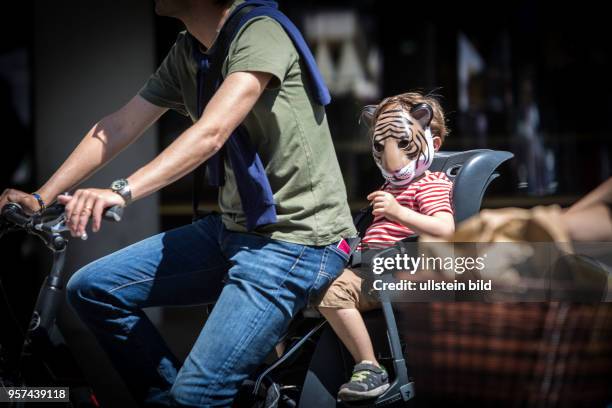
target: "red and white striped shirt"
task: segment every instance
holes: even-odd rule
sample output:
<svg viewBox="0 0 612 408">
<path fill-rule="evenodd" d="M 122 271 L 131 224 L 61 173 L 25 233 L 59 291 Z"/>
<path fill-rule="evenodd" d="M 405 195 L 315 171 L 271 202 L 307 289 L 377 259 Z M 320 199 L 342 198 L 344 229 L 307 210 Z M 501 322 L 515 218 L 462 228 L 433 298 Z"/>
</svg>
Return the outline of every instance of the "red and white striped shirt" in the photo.
<svg viewBox="0 0 612 408">
<path fill-rule="evenodd" d="M 392 194 L 400 205 L 425 215 L 431 216 L 438 212 L 448 212 L 453 214 L 452 199 L 452 192 L 453 184 L 444 173 L 426 171 L 423 177 L 405 186 L 396 187 L 388 183 L 383 184 L 382 190 Z M 381 215 L 377 215 L 366 231 L 361 243 L 389 243 L 396 242 L 415 234 L 410 228 L 389 220 Z"/>
</svg>

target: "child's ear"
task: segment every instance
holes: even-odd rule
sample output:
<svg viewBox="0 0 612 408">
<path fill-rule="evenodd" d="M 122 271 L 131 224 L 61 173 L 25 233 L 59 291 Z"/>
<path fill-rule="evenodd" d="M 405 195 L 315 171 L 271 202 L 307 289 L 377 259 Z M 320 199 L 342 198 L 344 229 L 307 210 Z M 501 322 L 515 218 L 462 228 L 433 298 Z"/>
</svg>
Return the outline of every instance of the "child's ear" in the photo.
<svg viewBox="0 0 612 408">
<path fill-rule="evenodd" d="M 376 112 L 377 105 L 368 105 L 364 106 L 361 112 L 359 123 L 362 124 L 371 129 L 373 125 L 375 110 Z"/>
<path fill-rule="evenodd" d="M 433 118 L 433 110 L 429 104 L 425 103 L 421 103 L 416 105 L 411 109 L 410 114 L 416 121 L 418 121 L 422 128 L 425 129 L 430 126 L 431 121 Z"/>
<path fill-rule="evenodd" d="M 434 150 L 435 151 L 437 152 L 441 146 L 442 142 L 441 138 L 439 136 L 435 136 L 432 138 Z"/>
</svg>

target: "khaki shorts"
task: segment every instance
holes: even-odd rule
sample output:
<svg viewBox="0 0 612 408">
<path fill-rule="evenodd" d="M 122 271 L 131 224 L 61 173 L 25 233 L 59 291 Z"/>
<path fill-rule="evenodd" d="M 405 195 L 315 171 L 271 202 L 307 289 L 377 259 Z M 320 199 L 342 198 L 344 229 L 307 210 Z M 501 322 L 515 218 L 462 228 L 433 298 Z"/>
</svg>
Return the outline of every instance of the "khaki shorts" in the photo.
<svg viewBox="0 0 612 408">
<path fill-rule="evenodd" d="M 318 305 L 320 307 L 343 309 L 356 309 L 363 312 L 379 308 L 380 304 L 377 298 L 369 293 L 370 287 L 369 283 L 350 269 L 345 269 L 341 275 L 332 283 Z"/>
</svg>

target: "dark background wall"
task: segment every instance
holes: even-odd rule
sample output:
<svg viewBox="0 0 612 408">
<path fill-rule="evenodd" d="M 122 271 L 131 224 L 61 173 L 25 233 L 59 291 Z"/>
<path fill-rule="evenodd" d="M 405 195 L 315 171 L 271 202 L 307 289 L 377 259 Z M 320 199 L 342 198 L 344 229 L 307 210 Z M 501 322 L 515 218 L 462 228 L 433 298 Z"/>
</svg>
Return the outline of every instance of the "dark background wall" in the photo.
<svg viewBox="0 0 612 408">
<path fill-rule="evenodd" d="M 41 185 L 59 166 L 95 122 L 119 107 L 134 95 L 156 66 L 154 13 L 150 1 L 137 0 L 126 2 L 113 1 L 93 2 L 69 1 L 54 2 L 38 1 L 15 6 L 13 18 L 22 25 L 3 25 L 2 38 L 6 52 L 13 41 L 13 50 L 26 51 L 29 89 L 14 89 L 15 94 L 29 99 L 29 123 L 21 123 L 22 134 L 13 139 L 28 146 L 20 149 L 23 156 L 31 158 L 31 177 L 26 183 L 29 191 Z M 122 225 L 104 225 L 102 233 L 90 235 L 88 241 L 70 240 L 65 270 L 72 272 L 89 262 L 159 231 L 158 196 L 154 195 L 134 204 L 127 212 Z M 128 406 L 129 397 L 93 338 L 66 306 L 59 319 L 60 327 L 91 381 L 98 384 L 99 398 L 109 406 Z M 157 128 L 153 127 L 123 154 L 86 182 L 83 186 L 108 186 L 112 180 L 128 175 L 153 158 L 158 150 Z M 21 156 L 9 150 L 6 144 L 2 150 L 2 159 Z M 41 251 L 39 255 L 45 269 L 50 254 Z M 3 173 L 3 187 L 8 186 L 10 173 Z M 29 280 L 35 280 L 34 271 L 22 270 L 23 274 L 30 274 Z M 159 312 L 152 311 L 151 316 L 159 322 Z M 11 135 L 4 133 L 5 142 Z M 24 298 L 31 294 L 23 290 Z"/>
</svg>

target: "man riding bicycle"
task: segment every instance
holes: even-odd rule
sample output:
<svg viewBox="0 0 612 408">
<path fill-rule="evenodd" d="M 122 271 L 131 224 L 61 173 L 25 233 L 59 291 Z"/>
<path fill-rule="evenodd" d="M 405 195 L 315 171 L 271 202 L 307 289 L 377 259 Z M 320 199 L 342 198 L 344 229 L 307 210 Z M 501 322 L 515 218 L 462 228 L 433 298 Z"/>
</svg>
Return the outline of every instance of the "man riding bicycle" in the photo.
<svg viewBox="0 0 612 408">
<path fill-rule="evenodd" d="M 218 178 L 220 215 L 210 214 L 186 226 L 154 236 L 91 263 L 74 274 L 67 286 L 68 301 L 94 334 L 138 402 L 144 404 L 199 406 L 229 406 L 243 381 L 254 371 L 279 340 L 293 316 L 319 294 L 343 269 L 348 258 L 342 239 L 355 234 L 346 199 L 346 194 L 326 120 L 316 69 L 302 40 L 281 21 L 264 14 L 246 21 L 234 36 L 221 68 L 222 82 L 210 100 L 202 104 L 199 62 L 205 59 L 227 19 L 244 1 L 194 0 L 156 0 L 156 13 L 180 19 L 186 27 L 156 72 L 125 106 L 96 123 L 55 174 L 34 195 L 7 189 L 0 198 L 0 208 L 8 202 L 20 203 L 27 211 L 36 212 L 57 199 L 66 205 L 66 216 L 73 236 L 82 236 L 91 219 L 93 232 L 100 229 L 103 210 L 114 205 L 125 206 L 166 186 L 207 162 L 209 178 Z M 149 163 L 126 178 L 114 181 L 110 188 L 82 188 L 71 196 L 59 195 L 81 183 L 139 137 L 170 108 L 190 116 L 195 123 Z M 154 306 L 203 304 L 217 302 L 185 362 L 181 365 L 141 309 Z"/>
</svg>

